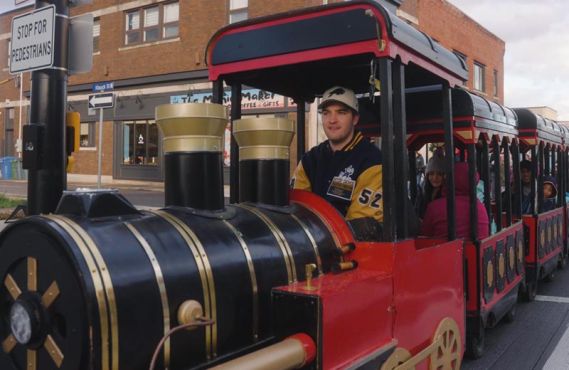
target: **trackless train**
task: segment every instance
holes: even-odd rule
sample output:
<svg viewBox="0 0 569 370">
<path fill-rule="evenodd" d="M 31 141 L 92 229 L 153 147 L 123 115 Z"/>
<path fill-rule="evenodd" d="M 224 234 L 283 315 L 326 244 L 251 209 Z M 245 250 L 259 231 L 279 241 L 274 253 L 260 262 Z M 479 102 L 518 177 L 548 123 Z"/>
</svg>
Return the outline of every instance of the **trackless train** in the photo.
<svg viewBox="0 0 569 370">
<path fill-rule="evenodd" d="M 0 338 L 2 345 L 0 368 L 8 370 L 82 369 L 113 370 L 152 369 L 459 369 L 465 351 L 477 358 L 484 352 L 484 328 L 514 317 L 518 295 L 533 300 L 539 282 L 566 264 L 569 212 L 564 196 L 558 196 L 554 209 L 544 212 L 543 176 L 556 176 L 560 195 L 567 190 L 569 131 L 555 123 L 523 109 L 511 110 L 459 88 L 468 76 L 464 61 L 398 18 L 390 2 L 356 0 L 280 14 L 229 25 L 213 35 L 206 52 L 215 103 L 222 102 L 224 83 L 232 88 L 231 202 L 224 205 L 222 173 L 222 143 L 229 112 L 220 104 L 183 104 L 158 106 L 155 115 L 164 137 L 166 207 L 157 211 L 138 210 L 116 191 L 65 191 L 55 213 L 28 217 L 8 226 L 0 235 Z M 297 155 L 304 153 L 305 106 L 333 85 L 348 86 L 360 96 L 362 132 L 381 141 L 384 221 L 379 241 L 361 237 L 329 203 L 311 192 L 289 191 L 289 148 L 296 131 Z M 416 197 L 416 186 L 415 151 L 428 143 L 445 143 L 447 176 L 447 240 L 413 235 L 406 222 L 412 212 L 409 200 Z M 297 107 L 296 124 L 284 118 L 241 118 L 241 86 L 250 86 L 293 98 Z M 469 205 L 470 237 L 456 238 L 454 162 L 468 164 Z M 487 239 L 477 235 L 476 174 L 483 180 L 484 206 L 496 229 Z M 522 212 L 520 190 L 520 160 L 527 157 L 532 164 L 531 196 L 535 200 L 530 215 Z"/>
</svg>

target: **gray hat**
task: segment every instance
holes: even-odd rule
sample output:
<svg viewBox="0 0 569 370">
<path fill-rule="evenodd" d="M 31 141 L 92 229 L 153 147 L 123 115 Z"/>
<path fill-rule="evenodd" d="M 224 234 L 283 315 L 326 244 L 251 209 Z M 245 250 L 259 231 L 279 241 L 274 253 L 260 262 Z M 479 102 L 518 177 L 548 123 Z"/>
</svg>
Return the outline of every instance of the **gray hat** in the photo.
<svg viewBox="0 0 569 370">
<path fill-rule="evenodd" d="M 432 158 L 430 158 L 426 167 L 426 172 L 424 173 L 436 172 L 445 173 L 445 167 L 444 158 L 439 155 L 435 154 Z"/>
<path fill-rule="evenodd" d="M 347 88 L 342 87 L 338 86 L 334 86 L 323 93 L 322 99 L 319 105 L 318 104 L 318 109 L 322 109 L 331 104 L 332 103 L 340 103 L 345 105 L 357 112 L 359 108 L 357 99 L 353 91 Z"/>
</svg>

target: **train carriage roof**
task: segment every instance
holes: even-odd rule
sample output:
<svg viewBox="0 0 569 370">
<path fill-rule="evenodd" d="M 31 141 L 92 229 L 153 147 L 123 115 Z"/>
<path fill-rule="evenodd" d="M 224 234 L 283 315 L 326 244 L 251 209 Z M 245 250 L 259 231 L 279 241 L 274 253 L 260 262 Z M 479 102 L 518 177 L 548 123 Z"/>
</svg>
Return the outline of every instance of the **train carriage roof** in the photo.
<svg viewBox="0 0 569 370">
<path fill-rule="evenodd" d="M 236 82 L 292 97 L 310 101 L 329 87 L 335 85 L 348 86 L 359 92 L 369 91 L 370 63 L 372 59 L 383 57 L 392 59 L 399 58 L 408 66 L 406 70 L 406 86 L 419 86 L 436 83 L 446 80 L 453 86 L 468 78 L 468 71 L 464 61 L 453 53 L 445 49 L 428 36 L 409 25 L 379 2 L 364 0 L 358 0 L 302 9 L 232 24 L 221 29 L 212 37 L 207 47 L 206 58 L 211 80 L 223 79 L 229 84 Z"/>
<path fill-rule="evenodd" d="M 565 135 L 561 126 L 555 121 L 548 119 L 525 108 L 513 108 L 518 117 L 520 141 L 528 147 L 534 146 L 541 142 L 557 145 L 562 145 L 565 141 Z"/>
<path fill-rule="evenodd" d="M 516 137 L 518 133 L 518 126 L 516 113 L 512 110 L 461 88 L 454 88 L 452 92 L 452 109 L 455 135 L 464 143 L 476 143 L 482 133 L 487 140 L 497 134 L 500 137 Z M 419 147 L 428 142 L 443 141 L 442 106 L 442 97 L 440 88 L 433 88 L 428 90 L 423 89 L 411 90 L 407 95 L 407 109 L 408 121 L 407 130 L 410 135 L 407 143 L 413 147 Z"/>
</svg>

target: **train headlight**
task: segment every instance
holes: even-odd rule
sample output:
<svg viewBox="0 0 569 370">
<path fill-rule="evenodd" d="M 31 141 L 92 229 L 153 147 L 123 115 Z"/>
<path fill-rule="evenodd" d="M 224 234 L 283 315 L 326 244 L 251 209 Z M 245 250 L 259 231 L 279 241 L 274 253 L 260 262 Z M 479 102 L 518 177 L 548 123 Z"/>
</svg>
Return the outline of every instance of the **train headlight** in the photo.
<svg viewBox="0 0 569 370">
<path fill-rule="evenodd" d="M 17 342 L 24 345 L 30 342 L 32 335 L 32 318 L 30 313 L 22 303 L 17 300 L 12 306 L 10 310 L 10 325 L 11 331 Z"/>
</svg>

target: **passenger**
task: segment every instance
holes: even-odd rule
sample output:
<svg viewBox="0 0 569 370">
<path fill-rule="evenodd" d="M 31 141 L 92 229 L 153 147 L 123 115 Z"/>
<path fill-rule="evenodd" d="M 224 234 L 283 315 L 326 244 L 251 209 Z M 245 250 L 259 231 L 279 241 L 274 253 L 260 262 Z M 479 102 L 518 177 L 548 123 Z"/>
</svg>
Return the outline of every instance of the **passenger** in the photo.
<svg viewBox="0 0 569 370">
<path fill-rule="evenodd" d="M 463 162 L 461 163 L 456 163 L 454 176 L 455 184 L 455 202 L 456 210 L 455 214 L 456 226 L 456 234 L 457 238 L 470 238 L 470 207 L 468 164 Z M 448 237 L 447 228 L 447 198 L 445 197 L 435 200 L 428 204 L 421 229 L 421 234 L 426 236 L 445 239 Z M 486 209 L 477 197 L 476 202 L 478 217 L 477 225 L 478 229 L 478 238 L 483 239 L 489 236 L 489 222 Z M 479 180 L 478 174 L 476 174 L 475 183 Z M 443 189 L 445 193 L 447 189 Z"/>
<path fill-rule="evenodd" d="M 557 192 L 556 181 L 554 177 L 550 176 L 547 176 L 544 178 L 543 187 L 544 198 L 543 203 L 543 212 L 552 210 L 556 208 L 556 203 Z"/>
<path fill-rule="evenodd" d="M 318 108 L 321 112 L 323 129 L 328 139 L 305 154 L 296 169 L 292 181 L 292 188 L 311 191 L 326 199 L 348 220 L 363 218 L 372 218 L 379 222 L 383 222 L 382 176 L 381 151 L 355 129 L 360 117 L 358 111 L 358 101 L 353 91 L 343 87 L 336 86 L 325 91 Z"/>
<path fill-rule="evenodd" d="M 418 194 L 415 206 L 416 211 L 419 217 L 423 218 L 428 204 L 432 201 L 442 197 L 442 190 L 445 179 L 444 159 L 441 153 L 437 151 L 429 161 L 426 167 L 426 180 L 421 190 Z"/>
<path fill-rule="evenodd" d="M 521 194 L 522 210 L 522 214 L 529 214 L 533 213 L 533 206 L 534 202 L 531 193 L 532 169 L 532 163 L 528 160 L 524 160 L 520 163 L 520 167 L 522 190 Z M 515 199 L 513 192 L 512 194 L 512 199 Z M 516 189 L 513 190 L 516 191 Z"/>
</svg>

